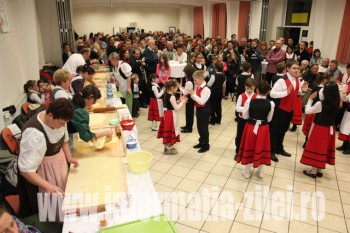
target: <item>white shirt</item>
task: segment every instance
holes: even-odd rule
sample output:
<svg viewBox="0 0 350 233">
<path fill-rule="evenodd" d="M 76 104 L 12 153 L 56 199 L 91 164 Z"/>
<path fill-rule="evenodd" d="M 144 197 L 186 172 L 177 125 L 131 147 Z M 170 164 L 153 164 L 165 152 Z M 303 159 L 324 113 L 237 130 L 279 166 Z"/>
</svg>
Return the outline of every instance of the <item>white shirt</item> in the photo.
<svg viewBox="0 0 350 233">
<path fill-rule="evenodd" d="M 210 87 L 214 84 L 215 80 L 215 75 L 211 75 L 211 76 L 207 84 L 208 87 Z M 223 84 L 224 87 L 226 84 L 226 78 L 225 81 Z M 222 72 L 217 72 L 217 74 L 222 74 Z"/>
<path fill-rule="evenodd" d="M 193 83 L 191 81 L 187 81 L 185 84 L 185 87 L 180 87 L 180 91 L 181 91 L 183 95 L 187 95 L 188 94 L 187 90 L 192 89 L 193 89 Z"/>
<path fill-rule="evenodd" d="M 152 91 L 153 91 L 156 98 L 158 99 L 163 96 L 164 92 L 164 91 L 162 88 L 160 92 L 158 90 L 159 85 L 156 83 L 152 82 Z"/>
<path fill-rule="evenodd" d="M 20 144 L 20 153 L 18 159 L 18 164 L 20 172 L 36 172 L 42 161 L 45 155 L 47 148 L 44 133 L 34 128 L 27 128 L 22 134 L 22 138 Z M 57 143 L 64 135 L 65 137 L 64 141 L 67 142 L 69 139 L 67 130 L 66 126 L 57 129 L 53 129 L 46 125 L 38 116 L 46 113 L 42 112 L 37 115 L 37 118 L 42 125 L 48 137 L 49 143 Z"/>
<path fill-rule="evenodd" d="M 71 73 L 75 73 L 78 66 L 85 65 L 86 63 L 82 54 L 78 53 L 73 53 L 68 59 L 62 68 L 63 69 L 69 71 Z"/>
<path fill-rule="evenodd" d="M 41 104 L 43 104 L 45 101 L 45 96 L 44 94 L 39 97 L 41 95 L 37 92 L 33 91 L 31 91 L 31 95 L 30 93 L 29 99 L 36 103 Z"/>
<path fill-rule="evenodd" d="M 322 110 L 322 102 L 320 101 L 316 102 L 312 107 L 313 100 L 309 99 L 306 106 L 305 107 L 305 114 L 313 114 L 320 113 Z"/>
<path fill-rule="evenodd" d="M 238 95 L 240 96 L 238 97 L 235 110 L 240 113 L 242 113 L 244 109 L 244 106 L 240 106 L 242 105 L 242 95 Z M 252 97 L 255 93 L 254 92 L 251 94 L 246 93 L 248 92 L 244 92 L 247 96 L 248 97 L 246 102 L 250 101 Z"/>
<path fill-rule="evenodd" d="M 209 98 L 211 93 L 210 89 L 207 87 L 206 86 L 206 82 L 203 82 L 200 86 L 200 87 L 197 86 L 195 89 L 196 90 L 199 88 L 204 88 L 203 89 L 201 92 L 201 97 L 197 96 L 196 91 L 195 92 L 191 95 L 192 99 L 198 103 L 200 105 L 205 105 Z"/>
<path fill-rule="evenodd" d="M 287 49 L 287 45 L 283 44 L 281 47 L 282 50 L 286 52 Z"/>
<path fill-rule="evenodd" d="M 270 95 L 273 98 L 283 98 L 289 95 L 288 94 L 286 83 L 284 79 L 282 78 L 278 80 L 272 88 Z M 295 91 L 296 85 L 296 79 L 293 77 L 288 73 L 287 74 L 288 79 L 292 82 L 293 87 Z M 302 93 L 301 88 L 304 82 L 302 81 L 303 82 L 299 82 L 299 88 L 298 92 L 301 96 Z"/>
<path fill-rule="evenodd" d="M 249 108 L 251 99 L 248 100 L 250 101 L 247 100 L 244 106 L 244 109 L 242 113 L 242 118 L 244 119 L 248 119 L 249 117 Z M 272 101 L 270 101 L 271 109 L 267 117 L 267 121 L 270 122 L 272 119 L 274 111 L 275 103 Z M 255 98 L 258 99 L 266 99 L 266 96 L 263 96 L 259 95 Z"/>
<path fill-rule="evenodd" d="M 62 88 L 61 86 L 55 86 L 54 90 L 56 89 L 60 89 L 55 93 L 54 98 L 55 99 L 61 98 L 68 99 L 72 99 L 72 97 L 71 93 L 70 93 Z"/>
<path fill-rule="evenodd" d="M 178 53 L 175 53 L 175 61 L 178 61 L 182 63 L 187 63 L 187 53 L 182 52 L 182 53 L 179 57 Z"/>
<path fill-rule="evenodd" d="M 125 97 L 126 99 L 127 83 L 127 79 L 125 79 L 121 76 L 120 71 L 120 70 L 124 73 L 126 77 L 131 77 L 132 73 L 132 69 L 130 65 L 128 63 L 121 61 L 119 61 L 118 67 L 113 67 L 114 76 L 115 80 L 119 82 L 119 90 L 122 94 L 124 99 Z"/>
<path fill-rule="evenodd" d="M 177 111 L 180 110 L 183 105 L 183 102 L 180 102 L 179 105 L 176 101 L 176 98 L 173 94 L 170 98 L 170 102 L 172 105 L 172 106 L 176 112 Z"/>
</svg>

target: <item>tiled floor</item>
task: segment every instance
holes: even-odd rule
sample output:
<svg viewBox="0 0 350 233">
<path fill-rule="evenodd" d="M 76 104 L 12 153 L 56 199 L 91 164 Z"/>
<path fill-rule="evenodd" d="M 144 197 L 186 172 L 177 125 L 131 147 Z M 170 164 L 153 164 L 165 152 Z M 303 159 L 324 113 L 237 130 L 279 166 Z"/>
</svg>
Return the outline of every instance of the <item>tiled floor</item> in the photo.
<svg viewBox="0 0 350 233">
<path fill-rule="evenodd" d="M 336 166 L 328 166 L 324 173 L 324 177 L 315 180 L 302 174 L 303 170 L 309 168 L 299 162 L 303 149 L 304 137 L 299 126 L 298 132 L 288 132 L 285 138 L 285 149 L 292 154 L 292 158 L 279 157 L 280 161 L 264 168 L 264 179 L 259 179 L 254 171 L 250 179 L 244 179 L 241 173 L 242 165 L 236 163 L 233 159 L 235 146 L 236 124 L 234 120 L 234 102 L 223 100 L 223 117 L 221 125 L 209 126 L 211 150 L 201 155 L 191 147 L 198 142 L 198 134 L 195 127 L 192 134 L 181 134 L 181 142 L 175 146 L 180 151 L 178 155 L 163 155 L 163 148 L 162 141 L 156 138 L 156 132 L 150 131 L 151 123 L 146 120 L 147 109 L 141 109 L 140 117 L 136 119 L 141 147 L 145 150 L 152 152 L 154 156 L 150 172 L 157 191 L 164 193 L 162 200 L 164 212 L 171 217 L 180 233 L 195 233 L 202 232 L 219 233 L 240 232 L 244 233 L 255 232 L 265 233 L 272 232 L 306 232 L 311 233 L 350 232 L 350 157 L 337 152 Z M 184 110 L 182 108 L 180 122 L 184 124 Z M 177 198 L 179 194 L 183 195 L 187 198 L 182 202 Z"/>
</svg>

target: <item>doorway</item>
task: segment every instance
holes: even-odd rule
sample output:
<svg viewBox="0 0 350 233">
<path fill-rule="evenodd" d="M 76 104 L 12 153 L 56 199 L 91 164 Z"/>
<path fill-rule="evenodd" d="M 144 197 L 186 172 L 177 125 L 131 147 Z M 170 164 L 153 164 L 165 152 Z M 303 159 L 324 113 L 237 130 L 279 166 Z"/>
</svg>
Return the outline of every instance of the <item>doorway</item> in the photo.
<svg viewBox="0 0 350 233">
<path fill-rule="evenodd" d="M 277 27 L 276 34 L 276 38 L 284 37 L 287 42 L 288 37 L 289 38 L 293 38 L 294 42 L 294 46 L 298 44 L 299 44 L 300 38 L 301 28 L 299 27 Z"/>
</svg>

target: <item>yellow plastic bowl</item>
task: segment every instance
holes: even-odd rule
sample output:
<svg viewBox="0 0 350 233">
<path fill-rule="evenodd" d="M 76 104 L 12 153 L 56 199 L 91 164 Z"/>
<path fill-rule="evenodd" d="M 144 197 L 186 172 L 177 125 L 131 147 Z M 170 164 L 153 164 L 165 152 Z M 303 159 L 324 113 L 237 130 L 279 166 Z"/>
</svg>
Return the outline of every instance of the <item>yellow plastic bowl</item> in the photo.
<svg viewBox="0 0 350 233">
<path fill-rule="evenodd" d="M 147 172 L 151 164 L 152 158 L 153 160 L 153 154 L 149 152 L 144 151 L 140 151 L 138 152 L 132 152 L 127 155 L 127 159 L 128 165 L 130 171 L 136 173 L 142 173 Z"/>
</svg>

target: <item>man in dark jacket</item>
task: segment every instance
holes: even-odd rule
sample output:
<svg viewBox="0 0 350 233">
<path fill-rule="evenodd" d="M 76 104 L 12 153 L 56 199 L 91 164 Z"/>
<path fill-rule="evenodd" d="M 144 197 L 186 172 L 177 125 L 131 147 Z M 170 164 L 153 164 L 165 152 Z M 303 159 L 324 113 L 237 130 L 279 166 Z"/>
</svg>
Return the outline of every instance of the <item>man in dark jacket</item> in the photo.
<svg viewBox="0 0 350 233">
<path fill-rule="evenodd" d="M 146 72 L 147 76 L 148 76 L 153 73 L 156 73 L 156 69 L 158 62 L 158 58 L 156 50 L 155 52 L 156 47 L 155 42 L 154 40 L 149 40 L 148 43 L 148 48 L 146 49 L 145 50 L 142 57 L 144 57 L 146 60 L 147 67 L 146 68 Z"/>
</svg>

